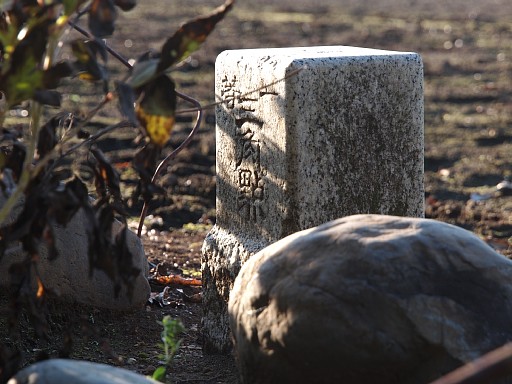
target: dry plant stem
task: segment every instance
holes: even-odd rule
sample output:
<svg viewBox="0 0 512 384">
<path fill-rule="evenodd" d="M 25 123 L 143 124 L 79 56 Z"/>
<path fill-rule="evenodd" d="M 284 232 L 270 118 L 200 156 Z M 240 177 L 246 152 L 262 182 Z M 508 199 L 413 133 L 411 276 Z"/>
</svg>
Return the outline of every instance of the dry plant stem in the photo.
<svg viewBox="0 0 512 384">
<path fill-rule="evenodd" d="M 117 129 L 124 128 L 132 128 L 135 126 L 128 121 L 123 121 L 113 125 L 107 126 L 85 140 L 81 142 L 76 144 L 67 150 L 61 157 L 64 157 L 72 152 L 89 143 L 93 142 L 102 136 Z"/>
<path fill-rule="evenodd" d="M 30 181 L 32 176 L 38 174 L 32 168 L 32 162 L 34 157 L 39 130 L 39 123 L 42 111 L 42 106 L 36 102 L 32 102 L 32 108 L 30 126 L 30 133 L 29 144 L 26 152 L 21 174 L 15 190 L 8 198 L 0 210 L 0 227 L 4 223 L 15 206 L 19 201 Z"/>
<path fill-rule="evenodd" d="M 189 102 L 195 106 L 195 111 L 197 111 L 197 116 L 195 125 L 185 140 L 172 152 L 168 156 L 162 160 L 156 169 L 151 181 L 153 183 L 156 181 L 160 174 L 170 161 L 176 157 L 178 153 L 182 151 L 191 141 L 193 137 L 198 130 L 200 126 L 202 119 L 203 111 L 199 102 L 195 99 L 191 97 L 176 91 L 177 96 Z M 144 220 L 147 214 L 149 206 L 148 201 L 144 201 L 143 207 L 141 213 L 137 232 L 137 236 L 141 237 Z"/>
<path fill-rule="evenodd" d="M 109 91 L 104 97 L 102 101 L 95 107 L 90 111 L 88 113 L 85 118 L 81 123 L 79 126 L 81 128 L 93 118 L 104 106 L 110 102 L 113 98 L 112 94 Z"/>
<path fill-rule="evenodd" d="M 43 167 L 34 167 L 33 163 L 37 146 L 37 142 L 39 137 L 40 121 L 43 110 L 42 104 L 32 100 L 31 107 L 31 116 L 27 151 L 26 152 L 21 174 L 18 181 L 16 188 L 13 193 L 9 196 L 0 210 L 0 226 L 4 223 L 19 200 L 24 193 L 32 177 L 35 177 Z M 55 51 L 58 43 L 58 36 L 52 36 L 49 41 L 43 61 L 43 67 L 45 70 L 51 67 L 53 63 Z"/>
<path fill-rule="evenodd" d="M 106 127 L 99 131 L 95 134 L 84 140 L 74 145 L 69 148 L 58 157 L 62 159 L 83 146 L 92 142 L 93 142 L 102 136 L 117 129 L 124 128 L 130 128 L 134 127 L 133 124 L 128 121 L 122 121 L 122 122 L 112 125 Z M 37 173 L 43 169 L 54 156 L 50 154 L 38 162 L 33 171 Z M 58 144 L 55 147 L 53 152 L 60 152 L 63 146 L 66 142 L 65 141 Z M 59 162 L 55 162 L 52 166 L 53 169 Z"/>
<path fill-rule="evenodd" d="M 121 55 L 116 51 L 108 46 L 105 42 L 104 40 L 96 39 L 99 43 L 103 45 L 103 46 L 107 51 L 124 65 L 131 70 L 132 66 L 122 55 Z M 73 22 L 69 21 L 69 25 L 77 31 L 86 37 L 90 39 L 95 39 L 90 33 Z"/>
<path fill-rule="evenodd" d="M 512 374 L 512 343 L 508 343 L 503 346 L 488 353 L 474 361 L 469 363 L 429 384 L 479 384 L 494 383 L 501 379 L 510 378 Z"/>
<path fill-rule="evenodd" d="M 212 103 L 202 107 L 203 110 L 210 109 L 222 104 L 225 104 L 239 98 L 243 98 L 265 89 L 298 74 L 301 71 L 307 68 L 306 66 L 295 69 L 282 78 L 270 83 L 250 91 L 236 97 L 226 99 L 218 102 Z M 196 108 L 187 109 L 177 110 L 175 113 L 176 115 L 181 114 L 196 112 L 197 110 Z"/>
<path fill-rule="evenodd" d="M 60 153 L 59 158 L 61 159 L 65 157 L 81 147 L 118 128 L 133 127 L 133 124 L 127 121 L 122 121 L 122 122 L 106 127 L 83 141 L 72 146 L 63 153 L 61 153 L 65 144 L 72 138 L 70 137 L 67 138 L 63 137 L 60 142 L 54 147 L 53 151 L 49 153 L 43 158 L 39 160 L 32 171 L 35 176 L 54 158 Z M 80 129 L 86 125 L 103 106 L 112 100 L 111 94 L 107 94 L 104 98 L 98 105 L 89 112 L 84 120 L 79 123 L 75 129 L 76 130 Z M 51 171 L 58 163 L 57 160 L 50 168 Z"/>
</svg>

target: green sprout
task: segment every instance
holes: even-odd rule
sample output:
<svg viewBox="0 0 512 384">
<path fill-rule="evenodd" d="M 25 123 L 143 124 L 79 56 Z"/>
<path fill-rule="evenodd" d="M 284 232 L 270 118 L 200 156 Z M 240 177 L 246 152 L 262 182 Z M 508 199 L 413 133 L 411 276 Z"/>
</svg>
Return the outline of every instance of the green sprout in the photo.
<svg viewBox="0 0 512 384">
<path fill-rule="evenodd" d="M 161 333 L 161 341 L 163 342 L 158 345 L 163 350 L 163 354 L 159 355 L 160 361 L 163 364 L 157 368 L 153 373 L 152 378 L 160 382 L 164 382 L 167 370 L 171 365 L 174 357 L 179 349 L 182 340 L 179 336 L 185 329 L 182 323 L 179 319 L 173 319 L 168 315 L 163 317 L 162 321 L 157 322 L 162 325 L 163 329 Z"/>
</svg>

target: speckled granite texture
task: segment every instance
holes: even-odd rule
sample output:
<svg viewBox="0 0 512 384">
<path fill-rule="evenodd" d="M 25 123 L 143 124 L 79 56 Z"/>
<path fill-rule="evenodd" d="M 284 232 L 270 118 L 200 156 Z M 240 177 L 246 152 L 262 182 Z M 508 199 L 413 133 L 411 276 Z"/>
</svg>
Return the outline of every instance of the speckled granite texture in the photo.
<svg viewBox="0 0 512 384">
<path fill-rule="evenodd" d="M 263 247 L 292 233 L 341 217 L 359 213 L 369 213 L 421 217 L 424 209 L 423 164 L 423 66 L 419 54 L 340 46 L 298 48 L 235 50 L 220 53 L 216 63 L 216 95 L 218 101 L 224 101 L 216 109 L 217 129 L 217 223 L 203 245 L 203 268 L 205 313 L 203 320 L 206 351 L 228 352 L 231 345 L 225 310 L 230 290 L 242 263 Z"/>
</svg>

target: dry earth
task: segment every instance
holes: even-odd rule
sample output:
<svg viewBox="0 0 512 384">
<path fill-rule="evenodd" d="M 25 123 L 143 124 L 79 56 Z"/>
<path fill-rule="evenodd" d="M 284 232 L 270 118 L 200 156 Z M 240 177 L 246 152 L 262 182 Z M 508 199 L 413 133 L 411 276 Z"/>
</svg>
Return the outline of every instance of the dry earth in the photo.
<svg viewBox="0 0 512 384">
<path fill-rule="evenodd" d="M 508 240 L 512 235 L 510 190 L 497 191 L 496 185 L 506 177 L 512 176 L 512 99 L 512 23 L 504 17 L 512 13 L 512 3 L 507 0 L 460 0 L 448 2 L 433 0 L 384 0 L 377 3 L 352 0 L 280 1 L 265 0 L 257 3 L 242 0 L 207 41 L 203 48 L 173 74 L 180 90 L 197 98 L 206 106 L 214 101 L 213 81 L 215 56 L 224 49 L 324 45 L 349 45 L 420 52 L 425 66 L 425 150 L 426 216 L 456 224 L 475 232 L 506 256 L 511 254 Z M 200 324 L 201 306 L 190 299 L 195 292 L 193 288 L 172 286 L 173 298 L 168 306 L 148 305 L 144 310 L 129 314 L 116 314 L 85 308 L 75 311 L 54 303 L 48 342 L 36 340 L 24 321 L 20 340 L 13 339 L 0 328 L 0 335 L 8 345 L 20 344 L 26 364 L 43 354 L 57 356 L 68 331 L 73 337 L 72 357 L 115 364 L 149 375 L 158 364 L 160 325 L 156 322 L 168 314 L 181 319 L 187 328 L 180 351 L 167 381 L 177 383 L 236 383 L 237 373 L 232 356 L 206 356 L 202 354 Z M 183 152 L 169 167 L 161 182 L 167 193 L 154 202 L 143 240 L 148 259 L 168 271 L 179 267 L 185 275 L 197 276 L 200 270 L 200 250 L 203 238 L 215 219 L 215 168 L 214 111 L 207 108 L 205 123 L 189 149 Z M 144 0 L 134 11 L 120 15 L 116 37 L 108 42 L 127 57 L 134 58 L 148 48 L 157 49 L 181 22 L 210 10 L 221 1 L 191 0 L 186 3 L 165 0 Z M 134 132 L 118 132 L 100 143 L 122 172 L 126 194 L 133 188 L 133 172 L 122 164 L 130 158 L 130 142 Z M 94 87 L 75 89 L 70 84 L 69 107 L 86 109 L 96 103 Z M 190 131 L 192 118 L 184 117 L 172 139 L 171 147 L 176 146 Z M 107 124 L 118 116 L 114 108 L 107 108 L 97 119 L 99 124 Z M 153 286 L 156 292 L 163 286 Z M 114 73 L 120 69 L 113 64 Z"/>
</svg>

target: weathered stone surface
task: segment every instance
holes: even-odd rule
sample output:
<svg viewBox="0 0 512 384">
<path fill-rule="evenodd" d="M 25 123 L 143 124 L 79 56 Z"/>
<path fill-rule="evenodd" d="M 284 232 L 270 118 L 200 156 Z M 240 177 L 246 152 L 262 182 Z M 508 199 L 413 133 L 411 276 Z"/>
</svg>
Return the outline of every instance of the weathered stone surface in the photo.
<svg viewBox="0 0 512 384">
<path fill-rule="evenodd" d="M 294 234 L 262 250 L 245 263 L 236 279 L 229 302 L 229 314 L 243 383 L 328 383 L 363 384 L 367 383 L 412 384 L 426 383 L 479 356 L 512 340 L 510 321 L 512 317 L 512 262 L 494 251 L 473 234 L 460 228 L 433 220 L 374 215 L 356 215 L 332 221 L 321 226 Z"/>
<path fill-rule="evenodd" d="M 133 256 L 133 266 L 141 271 L 134 281 L 133 298 L 129 298 L 126 287 L 122 286 L 117 298 L 114 294 L 114 282 L 102 271 L 94 270 L 92 277 L 89 273 L 88 241 L 86 230 L 86 217 L 80 209 L 66 227 L 58 227 L 55 232 L 57 248 L 59 252 L 59 257 L 52 261 L 48 260 L 48 253 L 45 247 L 41 247 L 41 258 L 38 263 L 39 275 L 44 286 L 55 293 L 63 300 L 89 305 L 117 310 L 129 310 L 143 308 L 150 294 L 150 287 L 147 279 L 148 269 L 148 264 L 141 241 L 133 232 L 127 231 L 126 245 Z M 6 251 L 4 257 L 0 259 L 0 286 L 8 286 L 10 281 L 9 268 L 13 263 L 20 262 L 25 257 L 20 246 L 14 246 Z M 121 224 L 117 221 L 112 231 L 114 237 L 121 228 Z"/>
<path fill-rule="evenodd" d="M 205 351 L 226 351 L 230 348 L 226 308 L 229 291 L 242 263 L 258 250 L 287 235 L 336 218 L 358 213 L 376 213 L 406 216 L 423 216 L 423 75 L 421 58 L 415 53 L 395 52 L 342 46 L 225 51 L 216 61 L 216 94 L 223 103 L 216 109 L 217 129 L 217 225 L 208 236 L 203 246 L 204 310 Z"/>
<path fill-rule="evenodd" d="M 22 370 L 7 382 L 10 384 L 112 384 L 153 384 L 158 382 L 139 374 L 123 369 L 104 364 L 94 363 L 86 361 L 59 359 L 51 359 L 34 364 Z"/>
</svg>

